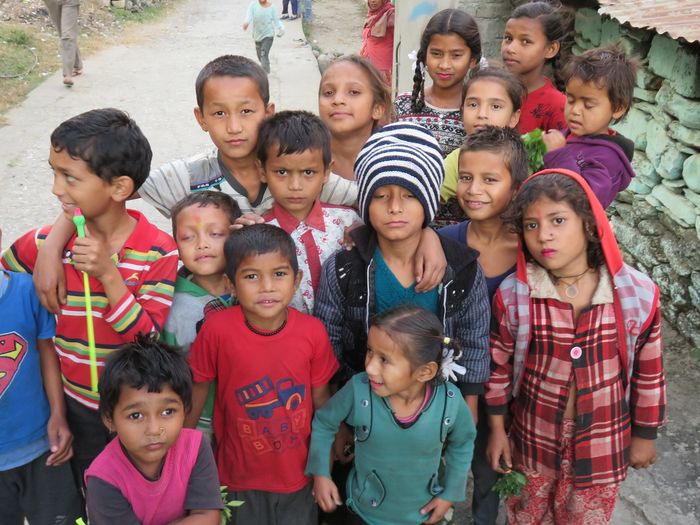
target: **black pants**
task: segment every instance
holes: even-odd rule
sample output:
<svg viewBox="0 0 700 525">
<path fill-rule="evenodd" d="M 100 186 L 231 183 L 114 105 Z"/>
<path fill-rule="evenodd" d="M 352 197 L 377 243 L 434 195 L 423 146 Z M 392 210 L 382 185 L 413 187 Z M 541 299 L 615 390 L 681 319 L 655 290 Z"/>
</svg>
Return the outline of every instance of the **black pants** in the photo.
<svg viewBox="0 0 700 525">
<path fill-rule="evenodd" d="M 499 496 L 492 489 L 498 478 L 498 474 L 492 469 L 486 456 L 486 450 L 490 433 L 483 397 L 479 396 L 478 411 L 477 433 L 474 448 L 473 458 L 471 467 L 474 481 L 474 486 L 472 502 L 472 515 L 475 525 L 495 525 L 498 514 L 499 502 Z"/>
</svg>

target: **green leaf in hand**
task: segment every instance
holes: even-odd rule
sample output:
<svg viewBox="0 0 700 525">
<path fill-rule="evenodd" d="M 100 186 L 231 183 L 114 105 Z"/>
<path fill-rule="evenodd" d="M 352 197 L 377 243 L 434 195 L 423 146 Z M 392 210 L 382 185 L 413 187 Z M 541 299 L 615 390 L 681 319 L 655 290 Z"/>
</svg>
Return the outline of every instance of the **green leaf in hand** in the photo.
<svg viewBox="0 0 700 525">
<path fill-rule="evenodd" d="M 528 160 L 529 170 L 531 174 L 541 170 L 544 166 L 544 154 L 548 151 L 542 137 L 543 134 L 541 129 L 537 128 L 521 136 L 524 145 L 528 154 Z"/>
<path fill-rule="evenodd" d="M 510 470 L 509 472 L 501 476 L 498 481 L 494 485 L 492 490 L 497 492 L 502 499 L 512 496 L 519 496 L 527 482 L 527 477 L 522 473 L 515 470 Z"/>
</svg>

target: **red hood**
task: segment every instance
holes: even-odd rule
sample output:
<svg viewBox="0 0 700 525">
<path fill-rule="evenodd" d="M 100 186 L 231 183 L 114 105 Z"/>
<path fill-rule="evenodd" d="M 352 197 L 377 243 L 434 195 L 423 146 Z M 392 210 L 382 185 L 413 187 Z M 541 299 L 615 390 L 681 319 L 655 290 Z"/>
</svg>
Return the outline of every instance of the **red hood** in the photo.
<svg viewBox="0 0 700 525">
<path fill-rule="evenodd" d="M 601 246 L 609 273 L 613 276 L 619 271 L 624 262 L 619 247 L 604 209 L 584 178 L 578 174 L 572 171 L 564 169 L 545 169 L 532 175 L 523 183 L 522 187 L 526 186 L 533 178 L 543 175 L 555 173 L 570 177 L 578 183 L 582 188 L 586 195 L 596 221 L 598 235 L 601 241 Z M 520 281 L 527 283 L 525 251 L 522 246 L 518 252 L 517 269 L 517 276 Z"/>
</svg>

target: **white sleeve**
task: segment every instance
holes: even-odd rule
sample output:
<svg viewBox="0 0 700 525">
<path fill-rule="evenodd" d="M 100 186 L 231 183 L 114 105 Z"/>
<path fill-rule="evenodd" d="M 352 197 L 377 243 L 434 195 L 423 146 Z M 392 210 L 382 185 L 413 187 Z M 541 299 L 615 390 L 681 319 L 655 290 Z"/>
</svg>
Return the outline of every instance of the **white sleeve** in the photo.
<svg viewBox="0 0 700 525">
<path fill-rule="evenodd" d="M 334 173 L 331 173 L 327 182 L 323 187 L 320 197 L 321 202 L 329 204 L 349 206 L 355 207 L 357 204 L 358 190 L 356 181 L 346 179 Z"/>
</svg>

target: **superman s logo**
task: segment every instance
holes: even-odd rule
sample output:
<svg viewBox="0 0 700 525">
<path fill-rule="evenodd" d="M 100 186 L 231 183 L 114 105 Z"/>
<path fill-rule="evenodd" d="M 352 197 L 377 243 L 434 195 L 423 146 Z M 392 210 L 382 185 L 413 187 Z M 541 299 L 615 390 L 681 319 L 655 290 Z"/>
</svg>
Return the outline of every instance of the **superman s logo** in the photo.
<svg viewBox="0 0 700 525">
<path fill-rule="evenodd" d="M 18 370 L 27 350 L 27 342 L 15 332 L 10 333 L 0 334 L 0 397 L 2 397 L 5 391 L 11 383 Z"/>
</svg>

